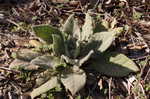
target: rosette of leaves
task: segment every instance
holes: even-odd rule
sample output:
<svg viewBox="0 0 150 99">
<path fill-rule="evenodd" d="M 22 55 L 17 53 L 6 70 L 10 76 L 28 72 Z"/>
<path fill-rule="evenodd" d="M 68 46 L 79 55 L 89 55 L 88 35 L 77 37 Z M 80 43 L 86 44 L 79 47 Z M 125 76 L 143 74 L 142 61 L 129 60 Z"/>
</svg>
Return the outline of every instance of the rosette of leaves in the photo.
<svg viewBox="0 0 150 99">
<path fill-rule="evenodd" d="M 86 13 L 85 16 L 85 22 L 82 27 L 78 24 L 78 20 L 73 16 L 75 15 L 70 15 L 69 17 L 62 27 L 62 28 L 59 29 L 49 25 L 39 25 L 33 26 L 34 35 L 38 37 L 41 42 L 40 43 L 34 42 L 37 44 L 31 43 L 36 47 L 38 47 L 45 44 L 49 46 L 53 54 L 45 55 L 41 54 L 37 55 L 33 55 L 36 56 L 26 60 L 29 64 L 33 64 L 42 68 L 41 66 L 48 68 L 52 67 L 52 71 L 58 70 L 58 73 L 54 75 L 51 75 L 51 73 L 45 73 L 41 78 L 42 82 L 41 81 L 39 87 L 34 89 L 31 93 L 31 97 L 33 98 L 56 87 L 57 87 L 61 84 L 63 84 L 66 90 L 66 91 L 70 91 L 72 95 L 74 95 L 82 88 L 83 88 L 86 82 L 86 74 L 84 70 L 80 68 L 86 65 L 86 66 L 100 73 L 108 76 L 119 77 L 127 76 L 128 74 L 132 72 L 136 72 L 139 70 L 138 68 L 133 61 L 126 56 L 120 53 L 106 51 L 111 45 L 115 38 L 123 31 L 123 27 L 115 27 L 115 26 L 117 22 L 115 19 L 111 23 L 107 23 L 109 22 L 103 20 L 99 22 L 95 22 L 95 21 L 92 16 L 88 13 Z M 18 53 L 17 59 L 18 58 L 22 60 L 24 56 L 28 58 L 26 55 L 22 56 Z M 59 70 L 57 69 L 62 66 L 64 68 L 63 70 Z M 46 75 L 50 75 L 49 77 L 45 77 L 45 74 Z"/>
</svg>

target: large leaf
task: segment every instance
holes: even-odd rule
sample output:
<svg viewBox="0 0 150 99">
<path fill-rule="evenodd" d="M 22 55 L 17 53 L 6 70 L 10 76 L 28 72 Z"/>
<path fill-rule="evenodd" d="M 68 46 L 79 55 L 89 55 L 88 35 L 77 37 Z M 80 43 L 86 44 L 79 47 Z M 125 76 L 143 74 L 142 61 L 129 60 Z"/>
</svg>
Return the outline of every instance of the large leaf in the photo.
<svg viewBox="0 0 150 99">
<path fill-rule="evenodd" d="M 63 32 L 68 34 L 72 34 L 73 33 L 74 21 L 74 14 L 73 14 L 71 15 L 70 15 L 63 26 Z"/>
<path fill-rule="evenodd" d="M 106 49 L 107 51 L 107 49 L 112 43 L 115 38 L 115 33 L 111 31 L 106 31 L 108 32 L 103 32 L 97 33 L 92 36 L 94 40 L 98 42 L 98 41 L 102 43 L 101 44 L 99 48 L 97 49 L 101 52 L 104 52 Z"/>
<path fill-rule="evenodd" d="M 93 36 L 93 20 L 91 16 L 87 13 L 86 14 L 85 22 L 82 28 L 82 32 L 81 36 L 82 40 L 81 38 L 82 42 L 83 40 L 87 41 L 92 34 Z"/>
<path fill-rule="evenodd" d="M 81 37 L 80 36 L 80 31 L 81 33 L 80 28 L 78 24 L 78 21 L 74 18 L 74 14 L 70 15 L 63 26 L 63 30 L 62 30 L 65 34 L 66 32 L 68 36 L 69 34 L 74 37 L 77 38 Z"/>
<path fill-rule="evenodd" d="M 80 52 L 79 56 L 81 57 L 85 57 L 91 50 L 97 51 L 98 47 L 101 45 L 101 41 L 97 41 L 93 39 L 94 40 L 91 40 L 87 43 L 81 43 L 80 45 L 81 49 L 80 47 Z"/>
<path fill-rule="evenodd" d="M 51 89 L 55 88 L 55 87 L 59 86 L 59 84 L 57 78 L 58 77 L 53 77 L 45 83 L 39 87 L 33 90 L 30 95 L 31 95 L 31 98 L 33 99 L 37 96 L 39 96 L 39 95 L 48 91 Z"/>
<path fill-rule="evenodd" d="M 35 58 L 41 55 L 42 54 L 28 49 L 23 49 L 15 53 L 12 53 L 12 57 L 15 58 L 26 61 L 30 61 Z"/>
<path fill-rule="evenodd" d="M 80 41 L 81 39 L 81 32 L 78 22 L 78 20 L 74 20 L 73 35 L 73 37 Z"/>
<path fill-rule="evenodd" d="M 121 29 L 123 28 L 116 28 L 110 31 L 108 31 L 96 33 L 92 36 L 92 38 L 94 41 L 101 42 L 101 44 L 98 49 L 100 52 L 103 52 L 108 49 L 117 35 L 118 34 L 122 32 Z"/>
<path fill-rule="evenodd" d="M 11 69 L 16 69 L 23 68 L 29 65 L 29 62 L 23 61 L 24 60 L 15 59 L 14 61 L 13 59 L 13 63 L 12 61 L 9 67 Z"/>
<path fill-rule="evenodd" d="M 44 67 L 47 68 L 55 68 L 57 66 L 62 64 L 62 62 L 56 57 L 48 55 L 42 55 L 44 56 L 40 56 L 32 60 L 30 63 L 33 64 L 41 66 L 43 66 L 44 69 Z"/>
<path fill-rule="evenodd" d="M 32 64 L 31 64 L 28 62 L 22 60 L 16 59 L 10 64 L 9 68 L 11 69 L 18 70 L 38 70 L 40 66 Z"/>
<path fill-rule="evenodd" d="M 35 87 L 39 86 L 43 84 L 51 78 L 53 73 L 51 69 L 48 69 L 44 71 L 37 75 L 36 83 Z"/>
<path fill-rule="evenodd" d="M 72 34 L 72 36 L 74 40 L 74 44 L 75 48 L 74 48 L 73 52 L 72 56 L 73 54 L 73 58 L 79 57 L 78 56 L 80 53 L 80 46 L 81 36 L 81 32 L 80 28 L 78 24 L 78 21 L 76 20 L 74 20 L 73 36 Z"/>
<path fill-rule="evenodd" d="M 88 54 L 79 60 L 78 65 L 79 67 L 83 65 L 86 61 L 88 61 L 94 52 L 92 49 Z"/>
<path fill-rule="evenodd" d="M 73 54 L 73 58 L 77 58 L 80 54 L 81 47 L 80 46 L 80 42 L 76 41 L 76 47 Z"/>
<path fill-rule="evenodd" d="M 65 53 L 65 47 L 63 38 L 61 36 L 57 34 L 53 34 L 52 36 L 53 40 L 53 50 L 55 54 L 60 56 Z"/>
<path fill-rule="evenodd" d="M 61 34 L 61 33 L 58 29 L 53 27 L 49 25 L 35 25 L 37 26 L 33 26 L 33 30 L 35 35 L 41 39 L 39 40 L 43 40 L 42 41 L 47 43 L 50 44 L 53 42 L 52 38 L 52 34 Z"/>
<path fill-rule="evenodd" d="M 81 40 L 81 33 L 80 28 L 78 24 L 78 21 L 75 19 L 73 14 L 71 15 L 70 15 L 63 27 L 63 33 L 67 33 L 67 41 L 64 43 L 66 43 L 65 46 L 65 53 L 67 56 L 76 57 L 77 57 L 80 51 L 80 44 L 77 42 Z M 70 49 L 70 46 L 72 48 L 73 46 L 73 49 Z M 77 43 L 74 42 L 75 40 L 76 42 Z M 69 48 L 70 50 L 71 51 L 68 50 Z"/>
<path fill-rule="evenodd" d="M 79 43 L 75 38 L 71 37 L 72 38 L 68 38 L 68 40 L 66 42 L 66 46 L 68 50 L 69 56 L 71 58 L 75 58 L 79 55 L 80 51 L 80 44 Z M 67 54 L 67 56 L 68 56 L 68 55 Z"/>
<path fill-rule="evenodd" d="M 135 63 L 130 59 L 126 56 L 122 54 L 116 53 L 110 53 L 106 52 L 108 53 L 104 53 L 101 55 L 97 55 L 97 57 L 91 60 L 91 63 L 89 65 L 91 68 L 103 74 L 110 76 L 121 77 L 126 76 L 130 73 L 132 72 L 136 72 L 139 71 L 139 70 Z"/>
<path fill-rule="evenodd" d="M 86 75 L 83 70 L 79 69 L 79 68 L 75 66 L 74 65 L 73 70 L 72 72 L 66 72 L 61 76 L 61 80 L 67 91 L 68 89 L 70 91 L 72 95 L 75 95 L 77 91 L 78 92 L 81 88 L 83 88 L 86 82 Z"/>
</svg>

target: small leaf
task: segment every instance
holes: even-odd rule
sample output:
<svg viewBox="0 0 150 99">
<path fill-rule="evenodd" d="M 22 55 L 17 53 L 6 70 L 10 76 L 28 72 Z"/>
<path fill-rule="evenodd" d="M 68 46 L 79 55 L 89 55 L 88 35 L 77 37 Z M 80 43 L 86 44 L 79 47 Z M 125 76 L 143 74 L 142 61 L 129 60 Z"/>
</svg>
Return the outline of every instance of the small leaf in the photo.
<svg viewBox="0 0 150 99">
<path fill-rule="evenodd" d="M 133 18 L 138 20 L 139 19 L 141 18 L 143 14 L 139 12 L 134 9 L 133 10 Z"/>
<path fill-rule="evenodd" d="M 73 33 L 74 21 L 74 14 L 73 14 L 71 15 L 70 15 L 63 26 L 63 32 L 68 34 L 72 34 Z"/>
<path fill-rule="evenodd" d="M 111 29 L 113 29 L 117 23 L 117 22 L 116 18 L 113 18 L 113 20 L 110 25 L 111 25 Z"/>
<path fill-rule="evenodd" d="M 61 76 L 61 80 L 63 85 L 65 86 L 66 90 L 69 90 L 73 96 L 74 95 L 75 95 L 77 91 L 78 93 L 79 89 L 80 91 L 82 87 L 83 88 L 86 82 L 86 75 L 83 70 L 80 69 L 76 66 L 73 67 L 73 72 L 67 72 L 69 73 L 65 72 L 64 75 Z"/>
<path fill-rule="evenodd" d="M 101 24 L 107 29 L 111 28 L 110 27 L 110 23 L 108 21 L 104 20 L 103 19 Z"/>
<path fill-rule="evenodd" d="M 55 87 L 59 86 L 59 84 L 57 78 L 58 77 L 53 77 L 45 83 L 39 87 L 33 90 L 30 95 L 31 95 L 31 98 L 33 99 L 37 96 L 39 96 L 39 95 L 44 93 L 50 90 L 51 89 L 55 88 Z"/>
<path fill-rule="evenodd" d="M 116 53 L 109 53 L 111 52 L 107 53 L 109 52 L 102 54 L 103 55 L 98 55 L 97 57 L 92 60 L 91 61 L 90 67 L 97 71 L 101 73 L 109 76 L 120 77 L 126 76 L 130 73 L 132 72 L 136 72 L 139 71 L 139 70 L 135 63 L 130 59 L 126 56 L 122 54 Z"/>
<path fill-rule="evenodd" d="M 52 34 L 61 34 L 61 33 L 58 29 L 53 27 L 49 25 L 35 25 L 37 26 L 33 26 L 33 30 L 36 36 L 39 37 L 40 41 L 41 39 L 42 41 L 47 43 L 50 44 L 53 42 L 52 38 Z"/>
<path fill-rule="evenodd" d="M 124 28 L 122 27 L 116 27 L 118 28 L 111 29 L 108 31 L 113 31 L 116 35 L 117 36 L 121 35 L 119 34 L 123 32 Z"/>
<path fill-rule="evenodd" d="M 87 13 L 86 14 L 85 22 L 82 28 L 81 39 L 82 41 L 85 40 L 87 41 L 92 34 L 93 36 L 93 27 L 92 23 L 93 25 L 93 20 L 91 16 Z"/>
<path fill-rule="evenodd" d="M 57 34 L 53 34 L 52 36 L 53 40 L 53 50 L 55 54 L 60 56 L 65 53 L 65 47 L 63 38 L 61 36 Z"/>
<path fill-rule="evenodd" d="M 46 68 L 53 68 L 53 69 L 57 66 L 63 63 L 61 62 L 63 61 L 61 61 L 56 57 L 48 55 L 42 55 L 44 56 L 40 56 L 32 60 L 30 63 L 33 64 L 41 66 L 44 66 Z"/>
</svg>

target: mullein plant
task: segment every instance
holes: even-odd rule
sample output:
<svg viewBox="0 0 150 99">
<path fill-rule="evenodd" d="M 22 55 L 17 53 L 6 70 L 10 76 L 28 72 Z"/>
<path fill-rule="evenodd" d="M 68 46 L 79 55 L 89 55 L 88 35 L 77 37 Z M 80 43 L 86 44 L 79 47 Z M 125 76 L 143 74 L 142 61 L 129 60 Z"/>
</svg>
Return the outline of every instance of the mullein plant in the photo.
<svg viewBox="0 0 150 99">
<path fill-rule="evenodd" d="M 107 21 L 103 20 L 99 22 L 95 22 L 94 18 L 88 13 L 85 14 L 85 21 L 82 27 L 78 24 L 78 20 L 74 16 L 74 14 L 70 15 L 64 24 L 60 29 L 54 27 L 50 25 L 39 25 L 33 26 L 33 31 L 35 36 L 39 38 L 39 41 L 33 40 L 29 42 L 36 48 L 42 49 L 44 46 L 48 46 L 49 52 L 45 53 L 40 51 L 34 51 L 26 49 L 21 50 L 13 55 L 16 59 L 10 65 L 10 69 L 29 70 L 37 70 L 42 69 L 45 71 L 40 74 L 39 73 L 39 77 L 36 81 L 36 87 L 30 94 L 32 98 L 34 98 L 54 88 L 59 87 L 62 83 L 65 88 L 67 92 L 67 89 L 74 96 L 78 91 L 82 89 L 86 83 L 86 76 L 87 78 L 86 71 L 81 67 L 86 67 L 98 72 L 103 75 L 114 77 L 123 77 L 128 75 L 133 72 L 138 72 L 139 70 L 135 63 L 133 61 L 123 54 L 116 52 L 109 51 L 108 49 L 117 36 L 118 36 L 124 31 L 123 27 L 115 27 L 117 22 L 115 18 L 112 22 L 108 23 Z"/>
</svg>

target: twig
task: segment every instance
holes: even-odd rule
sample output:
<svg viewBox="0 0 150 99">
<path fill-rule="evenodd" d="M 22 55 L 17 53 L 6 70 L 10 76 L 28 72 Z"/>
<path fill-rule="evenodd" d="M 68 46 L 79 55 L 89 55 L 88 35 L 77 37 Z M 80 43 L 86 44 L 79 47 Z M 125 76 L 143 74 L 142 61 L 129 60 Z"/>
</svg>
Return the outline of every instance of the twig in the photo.
<svg viewBox="0 0 150 99">
<path fill-rule="evenodd" d="M 21 89 L 21 88 L 16 82 L 12 81 L 9 83 L 21 94 L 22 94 Z"/>
<path fill-rule="evenodd" d="M 13 24 L 20 28 L 21 30 L 26 32 L 26 30 L 20 26 L 20 25 L 13 21 L 9 19 L 7 19 L 8 22 Z"/>
<path fill-rule="evenodd" d="M 139 85 L 141 88 L 142 93 L 144 94 L 145 99 L 146 99 L 146 94 L 142 85 L 141 84 L 140 82 Z"/>
<path fill-rule="evenodd" d="M 4 67 L 0 67 L 1 70 L 10 71 L 10 72 L 21 73 L 18 71 L 12 70 L 8 68 Z"/>
<path fill-rule="evenodd" d="M 129 95 L 131 94 L 130 87 L 128 83 L 129 82 L 122 81 L 122 83 L 128 92 L 128 96 Z"/>
<path fill-rule="evenodd" d="M 96 4 L 94 5 L 93 10 L 95 10 L 99 4 L 100 2 L 100 0 L 97 0 Z"/>
<path fill-rule="evenodd" d="M 111 88 L 112 80 L 112 76 L 109 81 L 109 99 L 111 99 Z"/>
<path fill-rule="evenodd" d="M 18 16 L 20 16 L 20 15 L 15 8 L 12 8 L 13 13 Z"/>
<path fill-rule="evenodd" d="M 150 55 L 146 55 L 144 56 L 143 56 L 136 58 L 132 56 L 129 56 L 130 59 L 131 57 L 133 61 L 144 59 L 150 56 Z"/>
<path fill-rule="evenodd" d="M 11 93 L 12 92 L 8 92 L 8 99 L 13 99 Z"/>
<path fill-rule="evenodd" d="M 6 79 L 6 77 L 2 74 L 0 74 L 0 79 Z"/>
<path fill-rule="evenodd" d="M 147 78 L 150 72 L 150 67 L 143 81 L 144 81 L 144 83 Z"/>
<path fill-rule="evenodd" d="M 82 12 L 84 12 L 84 10 L 80 0 L 78 0 L 79 2 L 79 4 L 81 8 Z"/>
</svg>

